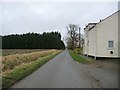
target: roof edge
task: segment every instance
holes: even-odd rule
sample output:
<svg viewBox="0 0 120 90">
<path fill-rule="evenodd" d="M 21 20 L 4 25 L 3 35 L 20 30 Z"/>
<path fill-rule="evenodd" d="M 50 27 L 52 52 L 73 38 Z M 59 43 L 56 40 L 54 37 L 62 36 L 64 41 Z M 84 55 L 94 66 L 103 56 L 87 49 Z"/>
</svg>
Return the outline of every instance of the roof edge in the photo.
<svg viewBox="0 0 120 90">
<path fill-rule="evenodd" d="M 110 17 L 119 12 L 120 12 L 120 10 L 119 10 L 115 12 L 104 19 L 101 20 L 92 27 L 89 29 L 89 31 L 93 28 L 98 24 Z M 89 23 L 88 25 L 84 28 L 88 27 Z"/>
</svg>

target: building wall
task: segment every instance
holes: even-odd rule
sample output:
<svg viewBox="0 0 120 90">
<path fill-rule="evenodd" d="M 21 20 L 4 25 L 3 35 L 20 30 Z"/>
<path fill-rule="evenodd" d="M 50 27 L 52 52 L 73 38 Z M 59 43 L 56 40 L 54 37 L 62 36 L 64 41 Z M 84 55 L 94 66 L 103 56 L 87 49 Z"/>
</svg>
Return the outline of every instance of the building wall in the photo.
<svg viewBox="0 0 120 90">
<path fill-rule="evenodd" d="M 85 39 L 84 52 L 88 52 L 87 55 L 89 55 L 99 57 L 119 57 L 120 53 L 120 49 L 118 48 L 120 44 L 119 44 L 118 43 L 118 13 L 117 13 L 113 14 L 113 15 L 98 23 L 95 27 L 88 31 L 87 27 L 86 30 L 85 30 L 88 35 L 88 37 L 85 37 Z M 114 47 L 112 48 L 108 48 L 108 41 L 110 41 L 113 40 L 114 42 Z M 113 51 L 113 54 L 110 54 L 110 51 Z M 120 40 L 119 42 L 120 43 Z M 90 43 L 87 43 L 88 42 Z"/>
<path fill-rule="evenodd" d="M 118 55 L 120 58 L 120 11 L 118 14 Z M 119 1 L 119 3 L 120 3 L 120 2 Z"/>
<path fill-rule="evenodd" d="M 96 45 L 95 41 L 96 41 L 95 28 L 91 29 L 89 32 L 88 30 L 89 34 L 88 32 L 89 36 L 88 43 L 89 41 L 88 46 L 89 49 L 88 54 L 91 55 L 95 55 L 96 53 L 95 54 Z"/>
<path fill-rule="evenodd" d="M 94 25 L 89 25 L 86 29 L 85 27 L 84 36 L 84 40 L 85 38 L 83 48 L 83 54 L 84 54 L 88 55 L 89 53 L 89 30 L 88 32 L 89 28 L 90 28 Z M 90 36 L 91 36 L 91 35 L 90 34 Z"/>
<path fill-rule="evenodd" d="M 118 13 L 115 14 L 101 22 L 96 25 L 97 37 L 97 57 L 118 57 Z M 114 47 L 110 49 L 109 47 L 108 49 L 108 41 L 109 41 L 112 40 L 114 41 Z M 110 54 L 110 51 L 113 51 L 113 54 Z"/>
</svg>

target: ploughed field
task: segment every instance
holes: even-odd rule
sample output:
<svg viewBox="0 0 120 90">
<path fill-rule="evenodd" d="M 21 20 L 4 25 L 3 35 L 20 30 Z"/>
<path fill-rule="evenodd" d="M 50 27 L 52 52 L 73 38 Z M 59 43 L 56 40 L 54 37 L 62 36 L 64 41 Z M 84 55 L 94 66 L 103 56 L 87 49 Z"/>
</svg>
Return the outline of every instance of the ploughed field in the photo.
<svg viewBox="0 0 120 90">
<path fill-rule="evenodd" d="M 3 88 L 7 88 L 9 87 L 16 82 L 25 76 L 29 74 L 34 71 L 34 70 L 38 68 L 44 64 L 56 55 L 62 51 L 63 50 L 49 49 L 3 49 L 2 52 L 2 78 L 3 82 L 2 84 Z"/>
</svg>

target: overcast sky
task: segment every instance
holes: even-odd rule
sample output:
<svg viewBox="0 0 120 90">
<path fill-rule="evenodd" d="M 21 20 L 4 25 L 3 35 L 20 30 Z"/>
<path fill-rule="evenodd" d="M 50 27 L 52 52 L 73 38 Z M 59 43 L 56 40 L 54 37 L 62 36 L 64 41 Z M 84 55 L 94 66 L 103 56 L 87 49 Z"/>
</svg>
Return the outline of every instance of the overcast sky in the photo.
<svg viewBox="0 0 120 90">
<path fill-rule="evenodd" d="M 62 38 L 66 36 L 66 27 L 70 24 L 76 24 L 80 26 L 82 28 L 81 31 L 83 34 L 83 29 L 85 26 L 85 24 L 87 24 L 90 22 L 99 22 L 100 19 L 103 19 L 112 14 L 118 10 L 118 2 L 32 2 L 26 1 L 28 2 L 5 2 L 0 3 L 0 15 L 2 15 L 2 17 L 0 17 L 1 20 L 2 18 L 2 22 L 0 19 L 0 27 L 2 30 L 2 32 L 0 34 L 4 35 L 13 34 L 19 34 L 31 32 L 40 33 L 54 31 L 58 31 L 62 34 Z"/>
</svg>

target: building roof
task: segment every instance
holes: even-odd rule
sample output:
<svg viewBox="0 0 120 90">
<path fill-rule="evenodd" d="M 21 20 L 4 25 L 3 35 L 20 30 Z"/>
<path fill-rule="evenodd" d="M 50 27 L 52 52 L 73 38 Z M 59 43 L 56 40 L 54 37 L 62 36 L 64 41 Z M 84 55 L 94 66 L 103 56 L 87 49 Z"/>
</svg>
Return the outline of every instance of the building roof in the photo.
<svg viewBox="0 0 120 90">
<path fill-rule="evenodd" d="M 84 29 L 88 27 L 89 25 L 93 25 L 93 26 L 97 24 L 98 23 L 88 23 L 88 24 Z"/>
<path fill-rule="evenodd" d="M 90 30 L 96 26 L 96 25 L 110 17 L 119 12 L 120 12 L 120 10 L 118 10 L 118 11 L 110 15 L 104 19 L 100 20 L 98 23 L 88 23 L 88 24 L 84 29 L 88 27 L 89 25 L 93 25 L 93 24 L 95 25 L 88 29 Z"/>
</svg>

